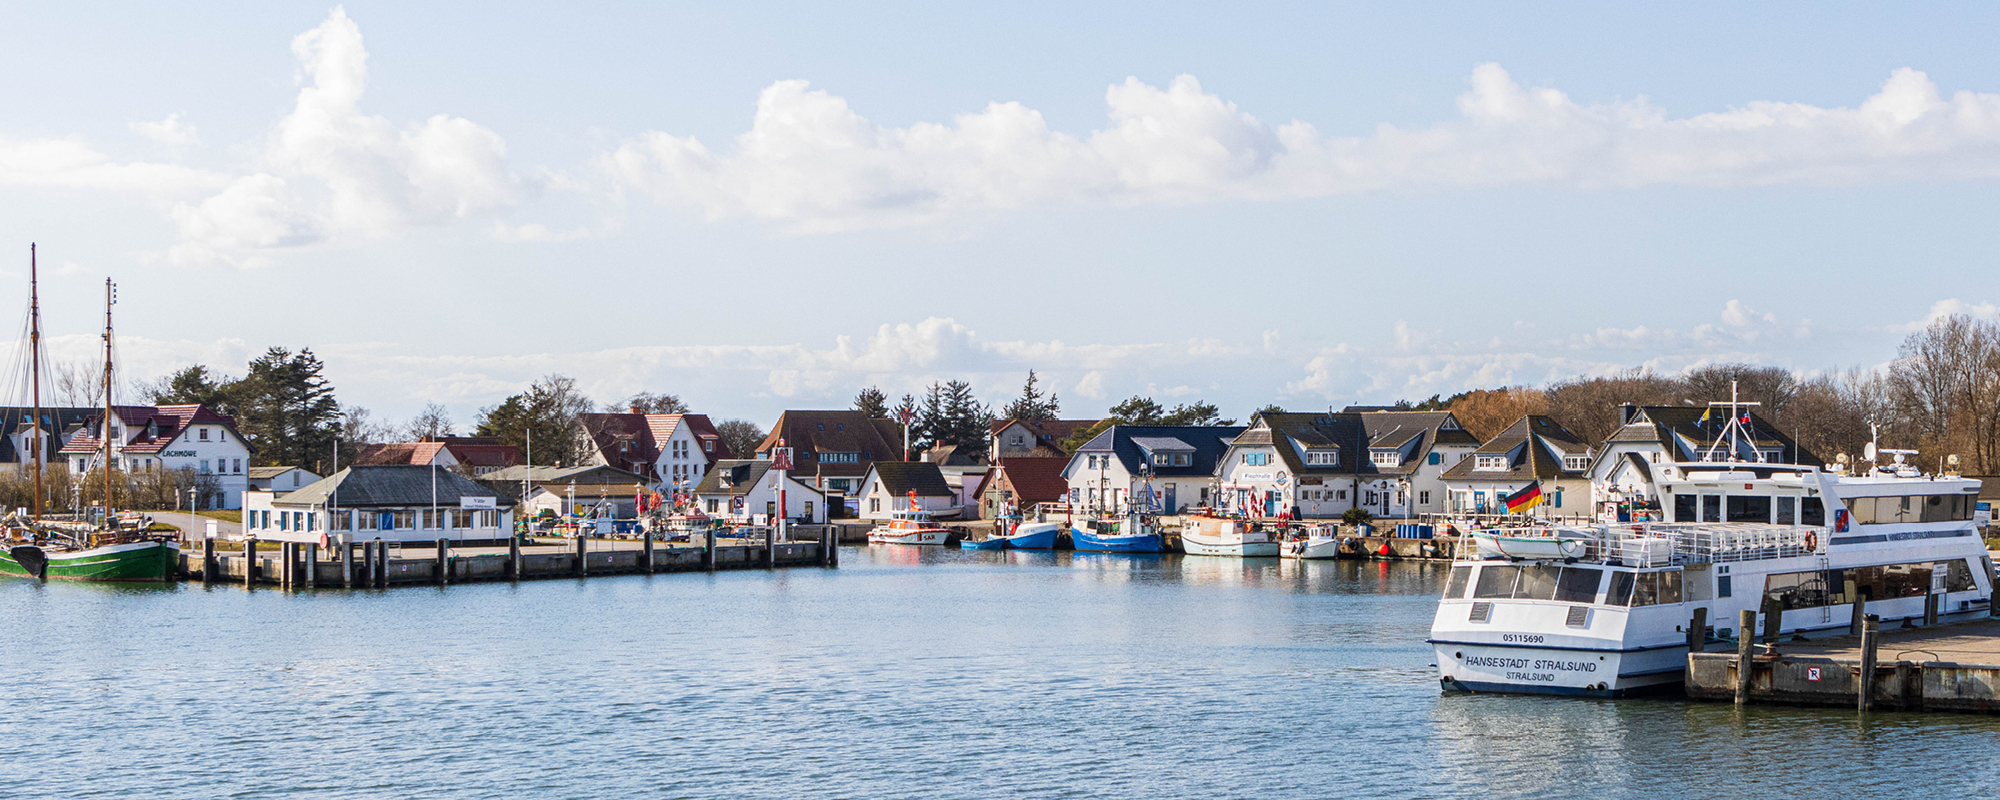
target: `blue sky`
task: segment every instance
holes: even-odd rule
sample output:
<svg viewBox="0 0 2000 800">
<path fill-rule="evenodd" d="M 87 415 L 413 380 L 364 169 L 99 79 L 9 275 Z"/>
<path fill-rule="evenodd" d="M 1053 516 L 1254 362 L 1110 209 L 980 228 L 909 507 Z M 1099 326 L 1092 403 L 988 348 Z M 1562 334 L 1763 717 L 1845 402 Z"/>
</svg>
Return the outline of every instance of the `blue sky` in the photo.
<svg viewBox="0 0 2000 800">
<path fill-rule="evenodd" d="M 144 376 L 198 360 L 231 370 L 268 345 L 316 348 L 346 401 L 398 418 L 435 399 L 462 420 L 547 371 L 569 372 L 606 401 L 639 390 L 677 392 L 705 412 L 767 422 L 785 407 L 839 407 L 870 383 L 898 395 L 938 379 L 965 378 L 999 401 L 1035 368 L 1081 417 L 1134 393 L 1213 400 L 1237 416 L 1269 402 L 1300 408 L 1397 399 L 1645 365 L 1668 371 L 1725 359 L 1811 370 L 1884 363 L 1911 327 L 1948 310 L 1995 315 L 1993 207 L 2000 164 L 2000 62 L 1990 58 L 1993 6 L 1717 6 L 1214 4 L 664 4 L 588 6 L 357 4 L 62 4 L 0 9 L 0 241 L 20 248 L 0 268 L 18 298 L 28 240 L 42 244 L 46 323 L 62 358 L 87 358 L 102 278 L 118 278 L 124 368 Z"/>
</svg>

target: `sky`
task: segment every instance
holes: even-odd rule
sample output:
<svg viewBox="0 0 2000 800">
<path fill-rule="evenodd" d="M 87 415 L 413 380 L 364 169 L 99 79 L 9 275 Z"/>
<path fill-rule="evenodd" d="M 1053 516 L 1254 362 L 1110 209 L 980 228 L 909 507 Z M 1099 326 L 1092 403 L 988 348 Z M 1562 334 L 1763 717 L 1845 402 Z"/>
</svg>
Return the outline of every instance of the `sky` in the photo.
<svg viewBox="0 0 2000 800">
<path fill-rule="evenodd" d="M 1216 402 L 1231 417 L 1271 404 L 1297 409 L 1375 403 L 1644 367 L 1663 372 L 1734 360 L 1812 371 L 1884 365 L 1907 334 L 1944 313 L 1998 317 L 1993 214 L 2000 175 L 2000 60 L 1990 56 L 2000 5 L 1829 4 L 825 3 L 213 3 L 200 6 L 82 2 L 0 6 L 0 289 L 25 311 L 29 241 L 39 245 L 45 330 L 57 360 L 92 360 L 105 278 L 117 280 L 120 370 L 145 379 L 197 362 L 234 374 L 266 347 L 313 348 L 343 401 L 394 421 L 441 402 L 459 423 L 550 372 L 571 375 L 602 402 L 643 391 L 677 393 L 697 411 L 767 424 L 786 408 L 840 408 L 871 384 L 894 396 L 962 378 L 997 406 L 1035 370 L 1069 416 L 1090 417 L 1128 396 Z"/>
</svg>

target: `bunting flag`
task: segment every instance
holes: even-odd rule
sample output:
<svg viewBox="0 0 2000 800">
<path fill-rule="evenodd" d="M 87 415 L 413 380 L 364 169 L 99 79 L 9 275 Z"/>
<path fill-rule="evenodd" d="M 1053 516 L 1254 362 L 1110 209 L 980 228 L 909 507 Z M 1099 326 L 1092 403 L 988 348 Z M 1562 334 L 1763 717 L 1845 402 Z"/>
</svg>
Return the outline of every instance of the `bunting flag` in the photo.
<svg viewBox="0 0 2000 800">
<path fill-rule="evenodd" d="M 1704 426 L 1708 423 L 1711 413 L 1709 409 L 1705 409 L 1698 421 L 1699 425 Z"/>
<path fill-rule="evenodd" d="M 1544 502 L 1545 497 L 1538 481 L 1516 492 L 1502 498 L 1508 513 L 1520 513 Z"/>
</svg>

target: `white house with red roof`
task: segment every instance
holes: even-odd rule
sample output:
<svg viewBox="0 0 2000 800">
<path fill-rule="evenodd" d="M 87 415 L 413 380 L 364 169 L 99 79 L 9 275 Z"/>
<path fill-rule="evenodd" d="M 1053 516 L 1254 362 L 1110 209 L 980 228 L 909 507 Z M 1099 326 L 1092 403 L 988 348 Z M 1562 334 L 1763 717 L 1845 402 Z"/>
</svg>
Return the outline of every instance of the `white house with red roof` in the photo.
<svg viewBox="0 0 2000 800">
<path fill-rule="evenodd" d="M 678 490 L 691 494 L 717 460 L 733 457 L 705 414 L 587 413 L 579 416 L 579 424 L 593 447 L 587 464 L 610 466 L 643 475 L 664 491 Z"/>
<path fill-rule="evenodd" d="M 248 487 L 247 468 L 250 455 L 248 444 L 236 430 L 233 418 L 215 413 L 201 405 L 170 405 L 162 406 L 114 406 L 110 428 L 111 456 L 118 468 L 131 472 L 185 468 L 214 477 L 216 494 L 201 499 L 199 504 L 213 508 L 240 509 L 243 491 Z M 83 474 L 102 465 L 103 415 L 101 411 L 90 416 L 58 452 L 68 462 L 73 474 Z"/>
</svg>

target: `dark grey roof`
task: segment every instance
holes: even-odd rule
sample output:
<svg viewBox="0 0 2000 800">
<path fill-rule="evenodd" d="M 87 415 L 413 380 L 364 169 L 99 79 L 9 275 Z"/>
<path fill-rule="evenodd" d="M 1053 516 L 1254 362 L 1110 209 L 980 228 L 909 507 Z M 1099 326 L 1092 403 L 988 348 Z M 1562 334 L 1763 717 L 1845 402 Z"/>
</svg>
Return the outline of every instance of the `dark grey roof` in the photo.
<svg viewBox="0 0 2000 800">
<path fill-rule="evenodd" d="M 291 505 L 328 505 L 330 499 L 340 507 L 419 507 L 432 505 L 457 507 L 461 497 L 494 497 L 500 507 L 512 507 L 514 498 L 502 496 L 479 483 L 445 469 L 418 465 L 381 465 L 351 467 L 294 491 L 275 497 L 273 502 Z"/>
<path fill-rule="evenodd" d="M 56 454 L 61 446 L 61 436 L 80 429 L 99 410 L 90 408 L 57 408 L 45 407 L 41 409 L 45 437 L 44 463 L 53 463 L 63 460 Z M 33 409 L 25 407 L 0 407 L 0 432 L 11 434 L 23 432 L 33 413 Z M 23 454 L 16 452 L 11 436 L 0 436 L 0 463 L 21 463 L 33 461 L 33 454 L 29 452 L 24 460 Z"/>
<path fill-rule="evenodd" d="M 1193 446 L 1177 438 L 1171 437 L 1148 436 L 1140 437 L 1134 436 L 1131 441 L 1145 449 L 1151 451 L 1186 451 L 1195 450 Z"/>
<path fill-rule="evenodd" d="M 878 461 L 873 466 L 873 471 L 880 476 L 885 489 L 892 495 L 900 497 L 915 491 L 918 496 L 956 496 L 954 492 L 946 481 L 938 464 L 929 462 Z"/>
<path fill-rule="evenodd" d="M 246 474 L 249 479 L 265 479 L 274 478 L 286 472 L 299 468 L 295 466 L 270 466 L 266 467 L 250 467 L 246 470 Z"/>
<path fill-rule="evenodd" d="M 499 469 L 481 476 L 482 481 L 498 483 L 510 481 L 516 483 L 527 480 L 535 484 L 558 483 L 599 484 L 629 484 L 649 482 L 646 478 L 636 473 L 605 465 L 568 467 L 534 466 L 519 465 Z"/>
<path fill-rule="evenodd" d="M 1686 452 L 1680 447 L 1668 448 L 1667 457 L 1677 460 L 1699 459 L 1701 452 L 1723 431 L 1729 411 L 1703 406 L 1644 406 L 1636 409 L 1632 420 L 1612 433 L 1605 442 L 1650 443 L 1668 444 L 1679 438 L 1692 443 L 1697 452 Z M 1817 466 L 1825 463 L 1817 455 L 1800 447 L 1788 436 L 1753 411 L 1745 410 L 1751 421 L 1744 427 L 1749 439 L 1742 444 L 1749 447 L 1778 448 L 1784 451 L 1781 458 L 1792 463 Z M 1701 421 L 1705 413 L 1708 421 Z"/>
<path fill-rule="evenodd" d="M 1246 431 L 1242 426 L 1133 426 L 1117 425 L 1105 430 L 1078 449 L 1078 453 L 1110 451 L 1118 458 L 1128 472 L 1135 475 L 1145 472 L 1161 477 L 1205 477 L 1214 475 L 1218 460 L 1227 452 L 1228 443 Z M 1171 438 L 1186 444 L 1194 451 L 1189 466 L 1161 466 L 1148 463 L 1136 438 Z"/>
<path fill-rule="evenodd" d="M 717 461 L 694 490 L 696 494 L 714 494 L 745 495 L 759 482 L 768 471 L 772 462 L 768 460 L 744 459 L 723 459 Z"/>
<path fill-rule="evenodd" d="M 1443 477 L 1449 480 L 1477 480 L 1516 481 L 1532 479 L 1553 479 L 1581 474 L 1582 470 L 1564 470 L 1564 456 L 1572 452 L 1580 455 L 1588 453 L 1589 448 L 1576 436 L 1550 417 L 1543 415 L 1526 415 L 1475 450 L 1475 456 L 1464 459 L 1443 472 Z M 1477 469 L 1478 454 L 1492 455 L 1501 454 L 1509 459 L 1505 470 Z M 1548 446 L 1552 440 L 1564 446 L 1558 451 Z"/>
</svg>

